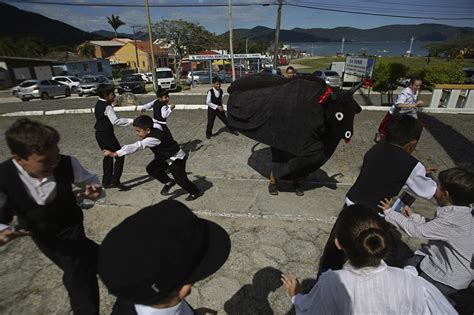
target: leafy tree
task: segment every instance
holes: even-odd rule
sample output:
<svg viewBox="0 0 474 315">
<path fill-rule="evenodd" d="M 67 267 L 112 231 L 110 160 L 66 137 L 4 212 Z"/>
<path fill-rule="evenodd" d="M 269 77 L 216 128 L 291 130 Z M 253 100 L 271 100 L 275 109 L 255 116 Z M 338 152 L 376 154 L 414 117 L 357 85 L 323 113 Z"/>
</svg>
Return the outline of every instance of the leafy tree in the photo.
<svg viewBox="0 0 474 315">
<path fill-rule="evenodd" d="M 441 43 L 434 43 L 423 46 L 428 49 L 430 56 L 434 56 L 445 57 L 451 59 L 456 58 L 462 50 L 465 57 L 470 57 L 474 56 L 474 34 L 462 34 L 458 36 Z"/>
<path fill-rule="evenodd" d="M 92 44 L 87 43 L 80 45 L 77 49 L 77 53 L 82 56 L 90 58 L 95 58 L 95 48 Z"/>
<path fill-rule="evenodd" d="M 429 88 L 434 88 L 434 84 L 460 84 L 464 83 L 465 75 L 462 69 L 459 65 L 452 65 L 437 65 L 430 67 L 428 67 L 419 72 L 419 76 L 423 79 L 423 85 Z"/>
<path fill-rule="evenodd" d="M 0 38 L 0 55 L 7 56 L 18 56 L 18 47 L 15 41 L 14 41 L 10 38 Z"/>
<path fill-rule="evenodd" d="M 115 36 L 117 39 L 117 29 L 121 26 L 126 24 L 126 23 L 122 21 L 118 15 L 116 16 L 115 16 L 112 14 L 111 18 L 107 17 L 108 22 L 114 30 Z"/>
<path fill-rule="evenodd" d="M 409 70 L 408 66 L 400 63 L 392 63 L 386 64 L 381 62 L 376 68 L 374 74 L 374 81 L 373 90 L 381 92 L 381 103 L 384 103 L 382 98 L 383 93 L 387 93 L 388 101 L 389 105 L 393 103 L 393 91 L 397 89 L 399 82 L 397 81 L 401 78 L 406 77 Z"/>
<path fill-rule="evenodd" d="M 153 32 L 156 38 L 167 40 L 170 44 L 176 55 L 177 59 L 177 63 L 175 63 L 175 71 L 178 81 L 181 75 L 182 61 L 185 55 L 186 54 L 195 53 L 199 51 L 208 48 L 209 46 L 218 45 L 219 41 L 216 35 L 208 31 L 201 25 L 179 19 L 180 20 L 164 20 L 153 25 Z"/>
</svg>

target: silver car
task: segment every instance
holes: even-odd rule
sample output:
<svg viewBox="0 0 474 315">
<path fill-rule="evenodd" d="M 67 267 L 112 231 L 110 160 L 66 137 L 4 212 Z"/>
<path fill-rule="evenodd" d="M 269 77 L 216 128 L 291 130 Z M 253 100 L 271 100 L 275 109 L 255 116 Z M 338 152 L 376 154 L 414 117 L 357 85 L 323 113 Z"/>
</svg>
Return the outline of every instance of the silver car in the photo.
<svg viewBox="0 0 474 315">
<path fill-rule="evenodd" d="M 318 70 L 313 73 L 313 75 L 314 75 L 321 78 L 325 80 L 326 84 L 332 87 L 341 87 L 342 85 L 342 80 L 338 73 L 334 71 L 330 70 Z"/>
<path fill-rule="evenodd" d="M 58 96 L 62 96 L 69 97 L 71 94 L 71 89 L 66 85 L 56 81 L 52 80 L 26 80 L 19 85 L 19 90 L 16 96 L 23 101 L 28 101 L 34 98 L 40 98 L 44 100 Z"/>
<path fill-rule="evenodd" d="M 83 77 L 80 85 L 78 86 L 77 91 L 79 96 L 81 97 L 86 94 L 92 94 L 90 95 L 96 94 L 97 88 L 99 84 L 104 83 L 110 83 L 110 82 L 105 76 L 101 75 L 97 76 L 85 76 Z"/>
</svg>

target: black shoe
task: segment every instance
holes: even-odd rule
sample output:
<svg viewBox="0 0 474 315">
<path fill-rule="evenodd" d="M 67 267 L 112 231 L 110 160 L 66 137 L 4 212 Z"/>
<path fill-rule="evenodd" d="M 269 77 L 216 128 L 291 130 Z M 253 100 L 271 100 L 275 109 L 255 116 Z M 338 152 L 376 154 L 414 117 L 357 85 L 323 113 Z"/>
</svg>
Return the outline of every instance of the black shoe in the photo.
<svg viewBox="0 0 474 315">
<path fill-rule="evenodd" d="M 239 135 L 238 131 L 234 130 L 230 131 L 236 136 L 238 136 Z"/>
<path fill-rule="evenodd" d="M 194 194 L 190 194 L 184 199 L 187 201 L 192 201 L 200 197 L 201 196 L 202 196 L 201 192 L 199 192 Z"/>
<path fill-rule="evenodd" d="M 276 184 L 272 183 L 270 183 L 268 187 L 268 190 L 271 195 L 278 195 L 278 190 L 276 186 Z"/>
<path fill-rule="evenodd" d="M 109 183 L 105 184 L 104 183 L 103 188 L 107 189 L 112 188 L 113 188 L 113 184 Z"/>
<path fill-rule="evenodd" d="M 304 195 L 304 191 L 303 188 L 302 188 L 300 183 L 294 183 L 295 194 L 298 196 L 302 196 Z"/>
<path fill-rule="evenodd" d="M 209 139 L 211 138 L 211 135 L 206 135 L 206 138 Z"/>
<path fill-rule="evenodd" d="M 171 189 L 176 183 L 173 179 L 172 181 L 164 185 L 161 191 L 160 192 L 161 195 L 168 195 L 170 190 L 171 190 Z"/>
</svg>

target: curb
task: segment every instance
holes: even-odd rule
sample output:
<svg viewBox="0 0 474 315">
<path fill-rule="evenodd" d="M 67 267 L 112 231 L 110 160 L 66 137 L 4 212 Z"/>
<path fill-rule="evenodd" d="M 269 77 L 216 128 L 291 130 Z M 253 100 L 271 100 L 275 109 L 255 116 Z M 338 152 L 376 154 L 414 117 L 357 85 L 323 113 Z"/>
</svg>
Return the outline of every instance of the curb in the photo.
<svg viewBox="0 0 474 315">
<path fill-rule="evenodd" d="M 87 108 L 85 109 L 62 109 L 46 111 L 22 111 L 7 113 L 0 115 L 0 117 L 15 117 L 52 115 L 73 114 L 87 114 L 94 113 L 94 108 Z M 474 109 L 455 108 L 451 109 L 449 108 L 423 108 L 422 112 L 429 113 L 456 114 L 474 114 Z M 175 108 L 177 110 L 193 110 L 202 109 L 204 110 L 208 108 L 208 105 L 196 104 L 177 104 Z M 361 106 L 363 110 L 372 111 L 388 111 L 389 107 L 385 106 Z M 137 106 L 131 106 L 115 107 L 115 111 L 118 112 L 137 111 Z"/>
</svg>

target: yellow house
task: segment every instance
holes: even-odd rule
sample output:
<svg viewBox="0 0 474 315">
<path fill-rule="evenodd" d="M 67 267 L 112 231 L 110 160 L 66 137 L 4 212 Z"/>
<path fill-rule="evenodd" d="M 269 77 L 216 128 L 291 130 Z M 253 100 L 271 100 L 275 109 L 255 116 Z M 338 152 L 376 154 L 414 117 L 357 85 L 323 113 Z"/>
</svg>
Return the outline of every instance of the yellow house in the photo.
<svg viewBox="0 0 474 315">
<path fill-rule="evenodd" d="M 151 72 L 152 67 L 151 62 L 150 46 L 149 41 L 137 41 L 136 44 L 132 41 L 130 41 L 123 46 L 114 53 L 109 59 L 114 63 L 120 63 L 127 64 L 128 68 L 132 69 L 136 69 L 142 72 Z M 169 63 L 168 58 L 168 52 L 156 45 L 153 45 L 154 52 L 155 62 L 156 67 L 168 67 Z"/>
</svg>

